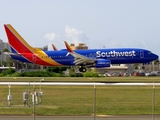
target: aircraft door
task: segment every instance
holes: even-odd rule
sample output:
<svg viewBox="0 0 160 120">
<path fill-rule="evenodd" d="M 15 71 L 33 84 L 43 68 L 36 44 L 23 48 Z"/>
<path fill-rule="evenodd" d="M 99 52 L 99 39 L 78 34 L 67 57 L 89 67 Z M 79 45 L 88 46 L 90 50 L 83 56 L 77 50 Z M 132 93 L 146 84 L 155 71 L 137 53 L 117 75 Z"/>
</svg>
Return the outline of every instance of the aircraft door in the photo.
<svg viewBox="0 0 160 120">
<path fill-rule="evenodd" d="M 33 62 L 36 62 L 37 60 L 37 56 L 33 54 L 32 57 Z"/>
<path fill-rule="evenodd" d="M 144 58 L 144 51 L 142 50 L 140 50 L 140 58 Z"/>
</svg>

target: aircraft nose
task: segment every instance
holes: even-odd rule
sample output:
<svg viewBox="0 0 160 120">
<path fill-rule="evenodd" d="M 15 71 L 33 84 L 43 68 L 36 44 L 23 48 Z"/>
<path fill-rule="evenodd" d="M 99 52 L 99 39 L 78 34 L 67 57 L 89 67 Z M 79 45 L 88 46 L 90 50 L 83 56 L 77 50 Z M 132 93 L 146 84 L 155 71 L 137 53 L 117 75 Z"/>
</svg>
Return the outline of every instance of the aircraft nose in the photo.
<svg viewBox="0 0 160 120">
<path fill-rule="evenodd" d="M 155 54 L 154 53 L 154 58 L 155 60 L 159 58 L 159 56 Z"/>
</svg>

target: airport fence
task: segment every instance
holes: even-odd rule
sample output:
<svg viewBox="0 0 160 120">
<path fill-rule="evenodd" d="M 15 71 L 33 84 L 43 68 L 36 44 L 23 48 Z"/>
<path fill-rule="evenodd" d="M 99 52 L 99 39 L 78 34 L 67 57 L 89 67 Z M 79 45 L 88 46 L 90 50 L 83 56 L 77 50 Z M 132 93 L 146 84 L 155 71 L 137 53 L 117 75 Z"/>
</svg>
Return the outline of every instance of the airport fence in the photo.
<svg viewBox="0 0 160 120">
<path fill-rule="evenodd" d="M 0 114 L 3 115 L 29 115 L 35 112 L 38 115 L 94 115 L 92 114 L 101 115 L 121 115 L 152 114 L 160 114 L 160 87 L 158 86 L 152 87 L 154 86 L 9 86 L 0 86 Z"/>
</svg>

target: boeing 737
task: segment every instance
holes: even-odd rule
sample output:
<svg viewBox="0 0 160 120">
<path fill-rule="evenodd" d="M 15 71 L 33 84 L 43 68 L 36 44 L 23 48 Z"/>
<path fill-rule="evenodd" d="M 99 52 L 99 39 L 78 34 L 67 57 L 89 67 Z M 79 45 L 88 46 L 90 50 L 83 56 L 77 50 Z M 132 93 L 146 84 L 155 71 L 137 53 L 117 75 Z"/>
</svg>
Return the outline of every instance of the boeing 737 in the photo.
<svg viewBox="0 0 160 120">
<path fill-rule="evenodd" d="M 23 62 L 27 62 L 40 65 L 49 66 L 81 66 L 79 70 L 80 72 L 84 72 L 86 71 L 86 67 L 94 67 L 99 68 L 106 67 L 110 67 L 111 64 L 122 64 L 143 63 L 148 63 L 154 60 L 158 59 L 158 56 L 150 51 L 145 49 L 133 48 L 123 48 L 103 49 L 98 49 L 78 50 L 72 50 L 71 48 L 65 40 L 65 43 L 66 49 L 62 50 L 49 51 L 45 51 L 31 47 L 20 35 L 10 24 L 5 24 L 4 26 L 12 52 L 8 53 L 12 58 Z"/>
</svg>

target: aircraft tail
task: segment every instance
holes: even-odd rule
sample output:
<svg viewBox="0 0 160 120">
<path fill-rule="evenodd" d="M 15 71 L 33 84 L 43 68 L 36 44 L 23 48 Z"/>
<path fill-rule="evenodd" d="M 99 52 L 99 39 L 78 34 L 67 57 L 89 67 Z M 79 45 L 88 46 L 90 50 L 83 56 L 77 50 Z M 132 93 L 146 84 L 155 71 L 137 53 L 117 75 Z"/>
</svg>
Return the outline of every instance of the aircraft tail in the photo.
<svg viewBox="0 0 160 120">
<path fill-rule="evenodd" d="M 5 24 L 4 26 L 8 39 L 8 41 L 10 45 L 12 52 L 13 53 L 25 53 L 23 52 L 28 53 L 34 52 L 34 48 L 31 47 L 21 36 L 10 24 Z"/>
<path fill-rule="evenodd" d="M 10 24 L 5 24 L 4 26 L 8 39 L 8 41 L 10 45 L 12 52 L 13 53 L 5 53 L 12 56 L 13 57 L 15 57 L 12 59 L 16 59 L 24 62 L 25 61 L 40 65 L 51 66 L 61 66 L 61 64 L 60 64 L 49 57 L 42 57 L 44 56 L 48 56 L 47 53 L 46 53 L 42 50 L 38 48 L 34 48 L 29 45 L 20 35 Z"/>
</svg>

